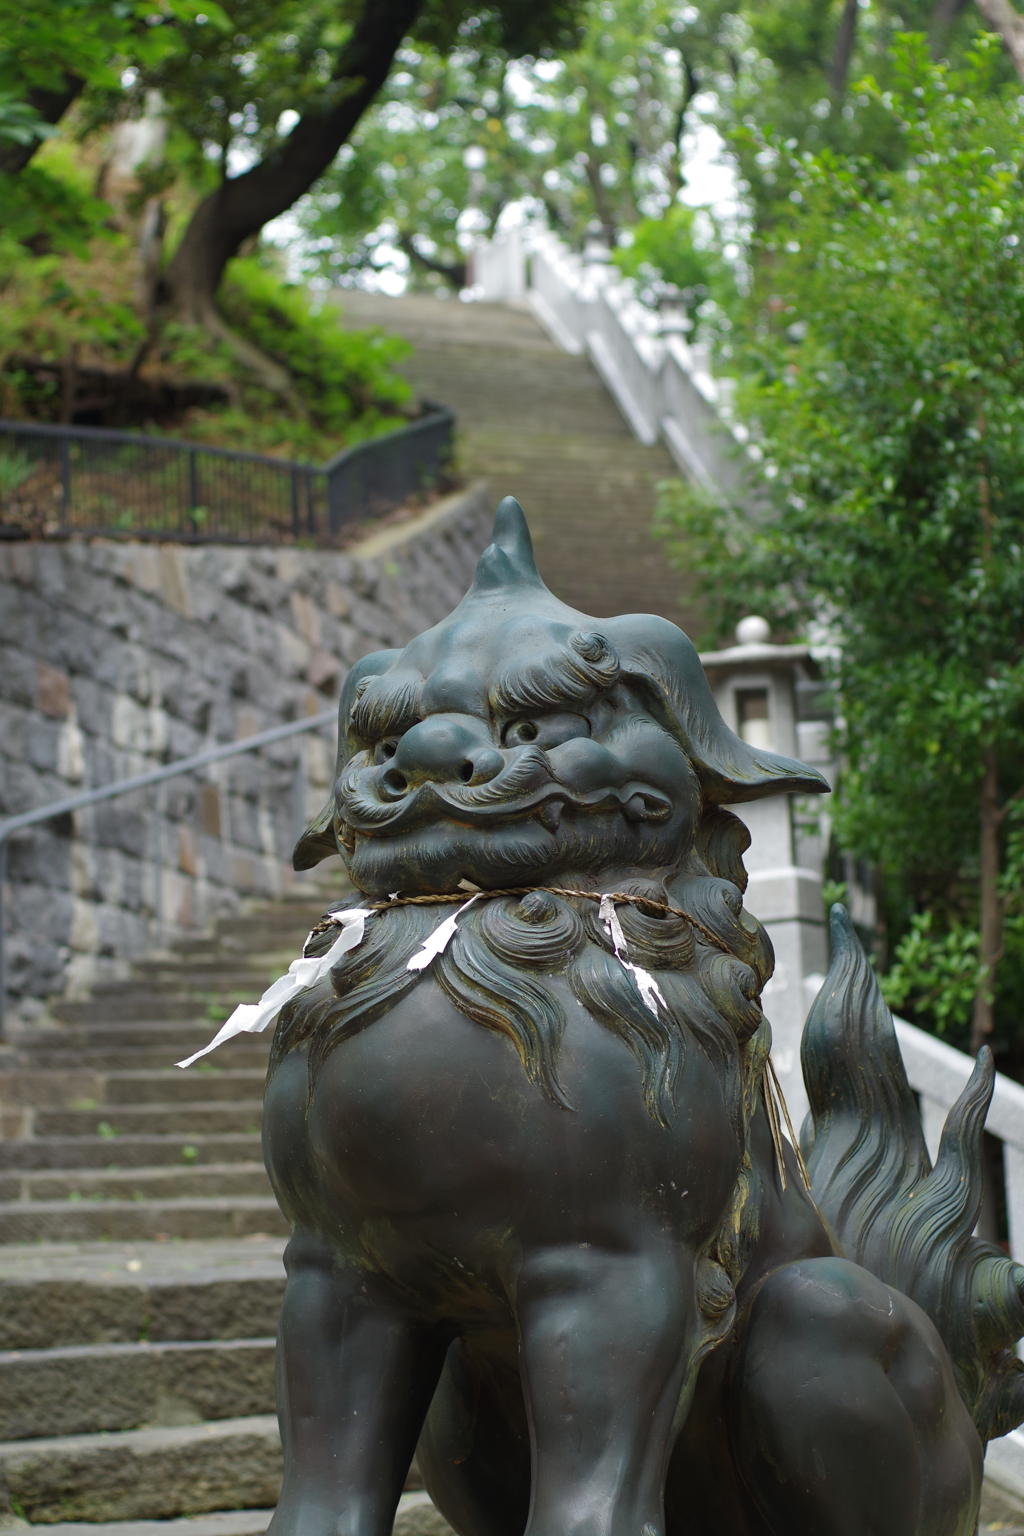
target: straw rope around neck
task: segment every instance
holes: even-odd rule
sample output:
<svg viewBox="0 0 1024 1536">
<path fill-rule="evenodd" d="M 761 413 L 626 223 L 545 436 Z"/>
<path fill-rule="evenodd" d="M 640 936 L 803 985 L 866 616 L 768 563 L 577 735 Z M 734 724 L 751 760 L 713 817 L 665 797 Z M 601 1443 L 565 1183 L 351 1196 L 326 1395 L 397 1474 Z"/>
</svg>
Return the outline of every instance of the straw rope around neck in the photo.
<svg viewBox="0 0 1024 1536">
<path fill-rule="evenodd" d="M 541 892 L 567 898 L 590 900 L 599 903 L 608 897 L 615 902 L 685 919 L 710 943 L 725 953 L 731 953 L 726 943 L 684 909 L 636 894 L 615 891 L 602 893 L 550 886 L 523 886 L 478 891 L 471 889 L 457 892 L 404 896 L 397 894 L 384 900 L 368 904 L 367 911 L 377 912 L 407 905 L 439 905 L 463 902 L 471 895 L 480 900 L 526 895 Z M 762 1086 L 767 1116 L 783 1191 L 788 1188 L 779 1109 L 785 1121 L 803 1184 L 809 1195 L 811 1191 L 810 1177 L 793 1126 L 780 1081 L 769 1052 L 762 1074 Z M 341 915 L 330 913 L 312 928 L 307 941 L 341 922 Z"/>
<path fill-rule="evenodd" d="M 600 903 L 606 896 L 618 903 L 624 903 L 685 919 L 711 944 L 727 953 L 731 953 L 727 945 L 702 923 L 683 909 L 647 897 L 616 891 L 602 893 L 549 886 L 531 886 L 478 890 L 470 887 L 453 893 L 404 896 L 398 895 L 368 905 L 367 910 L 377 912 L 405 905 L 436 905 L 463 902 L 472 894 L 481 900 L 524 895 L 541 892 L 567 898 L 585 899 Z M 310 938 L 338 924 L 339 918 L 333 914 L 328 914 L 311 931 Z"/>
</svg>

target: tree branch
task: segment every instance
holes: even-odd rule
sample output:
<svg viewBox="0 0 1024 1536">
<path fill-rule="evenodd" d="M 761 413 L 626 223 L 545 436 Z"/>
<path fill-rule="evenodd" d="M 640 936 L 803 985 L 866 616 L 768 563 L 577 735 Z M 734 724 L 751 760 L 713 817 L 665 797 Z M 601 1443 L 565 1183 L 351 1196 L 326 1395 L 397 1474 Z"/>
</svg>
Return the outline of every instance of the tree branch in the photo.
<svg viewBox="0 0 1024 1536">
<path fill-rule="evenodd" d="M 188 322 L 208 324 L 213 307 L 213 298 L 225 266 L 243 241 L 290 207 L 327 169 L 388 76 L 395 53 L 421 11 L 425 0 L 366 0 L 354 32 L 341 51 L 333 75 L 335 105 L 322 112 L 304 114 L 289 136 L 248 172 L 226 180 L 198 206 L 165 275 L 165 289 L 172 308 Z"/>
<path fill-rule="evenodd" d="M 1000 36 L 1011 58 L 1019 77 L 1024 81 L 1024 19 L 1014 9 L 1007 0 L 977 0 L 978 8 L 987 24 Z"/>
<path fill-rule="evenodd" d="M 432 259 L 424 255 L 416 248 L 412 236 L 401 232 L 398 237 L 398 245 L 410 259 L 425 270 L 441 276 L 456 290 L 465 289 L 467 282 L 467 267 L 465 262 L 459 262 L 449 265 Z"/>
<path fill-rule="evenodd" d="M 56 124 L 85 87 L 85 82 L 81 77 L 65 72 L 62 87 L 54 92 L 37 88 L 29 89 L 24 98 L 46 124 Z M 26 144 L 0 140 L 0 172 L 14 174 L 22 170 L 36 152 L 42 140 L 34 139 Z"/>
</svg>

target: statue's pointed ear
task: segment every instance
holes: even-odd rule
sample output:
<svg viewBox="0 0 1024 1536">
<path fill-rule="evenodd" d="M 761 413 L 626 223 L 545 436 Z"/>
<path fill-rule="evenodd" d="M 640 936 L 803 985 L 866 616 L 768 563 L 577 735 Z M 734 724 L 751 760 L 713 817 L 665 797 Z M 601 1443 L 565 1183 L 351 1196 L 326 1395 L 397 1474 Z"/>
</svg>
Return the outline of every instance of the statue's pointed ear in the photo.
<svg viewBox="0 0 1024 1536">
<path fill-rule="evenodd" d="M 602 627 L 619 651 L 623 675 L 632 677 L 650 696 L 667 727 L 681 740 L 700 779 L 707 801 L 724 806 L 783 793 L 829 793 L 828 781 L 812 767 L 776 753 L 748 745 L 729 728 L 719 710 L 696 650 L 683 631 L 669 621 L 650 615 L 630 615 L 604 621 Z"/>
<path fill-rule="evenodd" d="M 351 713 L 362 679 L 379 675 L 388 669 L 402 652 L 396 650 L 388 650 L 375 653 L 363 658 L 352 667 L 345 681 L 339 702 L 338 743 L 334 778 L 336 782 L 349 756 L 348 731 Z M 332 786 L 332 793 L 326 805 L 305 830 L 296 844 L 292 858 L 293 868 L 298 871 L 311 868 L 326 858 L 338 854 L 339 850 L 336 834 L 336 806 Z"/>
<path fill-rule="evenodd" d="M 511 589 L 538 588 L 547 590 L 536 566 L 531 536 L 522 507 L 515 498 L 507 496 L 499 504 L 495 515 L 491 542 L 480 557 L 471 593 L 506 588 Z"/>
</svg>

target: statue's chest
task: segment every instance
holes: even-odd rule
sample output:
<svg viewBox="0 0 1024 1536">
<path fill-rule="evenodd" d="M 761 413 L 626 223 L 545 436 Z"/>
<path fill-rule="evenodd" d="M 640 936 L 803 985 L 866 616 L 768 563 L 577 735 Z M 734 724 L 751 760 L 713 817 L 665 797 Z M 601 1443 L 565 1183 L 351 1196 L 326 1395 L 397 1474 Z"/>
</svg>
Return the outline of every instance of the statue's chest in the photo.
<svg viewBox="0 0 1024 1536">
<path fill-rule="evenodd" d="M 735 1177 L 739 1151 L 720 1082 L 695 1040 L 689 1039 L 673 1124 L 661 1126 L 644 1109 L 638 1065 L 624 1045 L 564 993 L 566 1022 L 557 1057 L 558 1079 L 570 1108 L 558 1104 L 527 1074 L 510 1040 L 462 1015 L 429 977 L 387 1014 L 332 1050 L 318 1074 L 306 1124 L 328 1202 L 356 1229 L 380 1221 L 428 1244 L 447 1246 L 490 1232 L 516 1232 L 517 1240 L 627 1242 L 637 1222 L 685 1238 L 716 1224 Z"/>
</svg>

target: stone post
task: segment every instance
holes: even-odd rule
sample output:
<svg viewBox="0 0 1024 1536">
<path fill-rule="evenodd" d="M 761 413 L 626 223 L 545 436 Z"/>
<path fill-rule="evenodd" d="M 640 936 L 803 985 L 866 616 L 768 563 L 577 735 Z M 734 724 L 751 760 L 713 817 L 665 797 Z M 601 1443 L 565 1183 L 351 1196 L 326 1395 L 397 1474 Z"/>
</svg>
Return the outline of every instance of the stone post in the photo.
<svg viewBox="0 0 1024 1536">
<path fill-rule="evenodd" d="M 804 1018 L 827 970 L 827 929 L 822 890 L 829 831 L 828 796 L 780 796 L 729 808 L 747 824 L 752 843 L 744 860 L 749 876 L 745 905 L 766 927 L 775 951 L 777 969 L 763 992 L 764 1007 L 773 1029 L 773 1058 L 797 1133 L 808 1108 L 798 1057 Z M 767 621 L 751 615 L 738 625 L 736 646 L 700 657 L 727 725 L 752 746 L 763 747 L 810 764 L 832 781 L 834 766 L 830 760 L 828 695 L 808 646 L 770 644 Z"/>
</svg>

